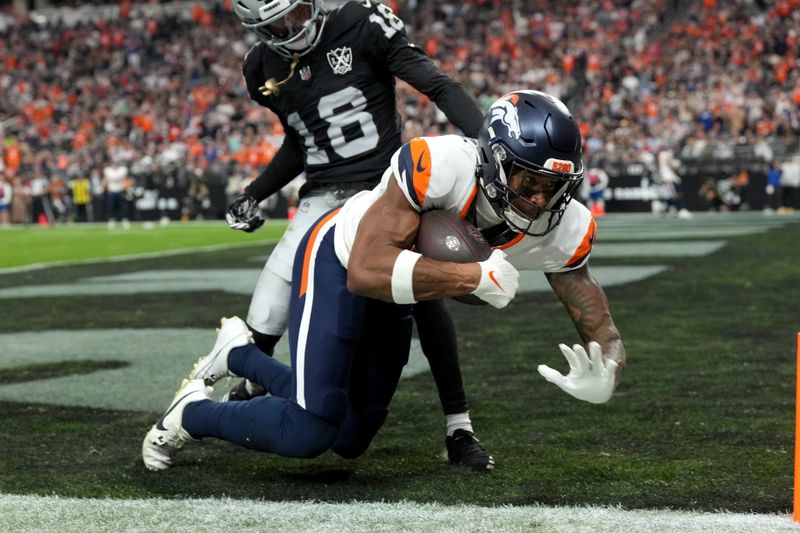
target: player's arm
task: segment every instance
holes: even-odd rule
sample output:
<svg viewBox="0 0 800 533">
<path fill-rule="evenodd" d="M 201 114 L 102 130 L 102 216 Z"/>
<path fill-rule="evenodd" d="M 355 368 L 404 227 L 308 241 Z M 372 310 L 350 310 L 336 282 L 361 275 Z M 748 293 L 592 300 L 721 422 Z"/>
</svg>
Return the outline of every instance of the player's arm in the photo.
<svg viewBox="0 0 800 533">
<path fill-rule="evenodd" d="M 364 6 L 372 11 L 366 29 L 375 45 L 374 50 L 381 56 L 376 59 L 382 63 L 386 62 L 390 72 L 430 98 L 446 116 L 448 120 L 470 137 L 477 137 L 484 118 L 475 102 L 466 91 L 461 84 L 439 70 L 421 49 L 409 42 L 403 22 L 387 6 L 365 2 Z"/>
<path fill-rule="evenodd" d="M 419 226 L 419 214 L 409 203 L 395 180 L 390 178 L 386 192 L 367 210 L 360 223 L 348 262 L 348 290 L 356 294 L 391 302 L 406 303 L 474 294 L 497 308 L 504 307 L 515 296 L 517 285 L 517 271 L 504 260 L 504 253 L 497 251 L 486 261 L 479 263 L 456 263 L 433 260 L 411 251 Z"/>
<path fill-rule="evenodd" d="M 287 130 L 284 141 L 272 160 L 256 179 L 249 184 L 241 195 L 230 203 L 226 210 L 226 220 L 231 228 L 251 232 L 255 231 L 264 223 L 264 219 L 260 217 L 258 206 L 260 202 L 277 192 L 303 171 L 302 152 L 295 136 Z"/>
<path fill-rule="evenodd" d="M 353 293 L 387 301 L 394 301 L 392 291 L 392 279 L 394 267 L 401 253 L 412 248 L 419 226 L 419 214 L 409 203 L 394 179 L 390 179 L 387 189 L 367 211 L 360 222 L 348 264 L 348 289 Z M 412 268 L 413 296 L 417 301 L 469 294 L 478 286 L 482 271 L 478 263 L 459 264 L 437 261 L 420 256 Z"/>
<path fill-rule="evenodd" d="M 270 110 L 279 118 L 286 133 L 282 144 L 271 161 L 261 173 L 245 190 L 245 194 L 253 198 L 258 203 L 277 192 L 303 171 L 304 167 L 304 156 L 300 141 L 293 129 L 289 127 L 285 119 L 274 106 L 271 98 L 261 93 L 260 89 L 269 73 L 264 72 L 264 64 L 263 55 L 265 47 L 262 43 L 257 43 L 248 52 L 243 62 L 242 73 L 249 96 L 253 101 Z"/>
<path fill-rule="evenodd" d="M 618 330 L 615 325 L 611 314 L 606 296 L 601 286 L 589 271 L 588 264 L 573 271 L 545 274 L 554 291 L 560 298 L 584 343 L 594 341 L 600 344 L 605 359 L 615 361 L 617 365 L 617 377 L 620 377 L 625 364 L 625 350 Z"/>
<path fill-rule="evenodd" d="M 563 344 L 559 347 L 569 363 L 570 371 L 566 376 L 542 364 L 538 369 L 541 375 L 576 398 L 594 403 L 603 403 L 609 399 L 620 380 L 626 360 L 625 350 L 619 332 L 614 323 L 604 291 L 590 272 L 587 265 L 571 271 L 545 274 L 549 283 L 562 302 L 584 343 L 589 349 L 588 356 L 583 346 L 577 344 L 571 349 Z"/>
<path fill-rule="evenodd" d="M 407 42 L 406 46 L 396 47 L 388 58 L 390 70 L 398 77 L 408 83 L 417 90 L 431 99 L 445 115 L 451 123 L 463 131 L 466 136 L 476 138 L 480 130 L 483 120 L 483 116 L 473 98 L 469 95 L 461 84 L 439 70 L 427 56 L 419 49 Z"/>
<path fill-rule="evenodd" d="M 273 111 L 280 120 L 286 133 L 282 144 L 269 164 L 245 189 L 243 194 L 230 203 L 226 211 L 226 219 L 231 228 L 251 232 L 259 228 L 264 222 L 258 212 L 258 204 L 281 189 L 304 170 L 304 155 L 298 137 L 273 106 L 270 98 L 262 94 L 259 89 L 263 82 L 264 75 L 262 57 L 263 43 L 257 43 L 248 52 L 244 60 L 242 70 L 246 86 L 251 99 L 260 105 Z"/>
<path fill-rule="evenodd" d="M 272 160 L 260 174 L 245 189 L 244 194 L 252 197 L 258 203 L 279 191 L 296 177 L 304 170 L 302 149 L 296 135 L 284 125 L 285 136 L 282 144 L 275 154 Z"/>
</svg>

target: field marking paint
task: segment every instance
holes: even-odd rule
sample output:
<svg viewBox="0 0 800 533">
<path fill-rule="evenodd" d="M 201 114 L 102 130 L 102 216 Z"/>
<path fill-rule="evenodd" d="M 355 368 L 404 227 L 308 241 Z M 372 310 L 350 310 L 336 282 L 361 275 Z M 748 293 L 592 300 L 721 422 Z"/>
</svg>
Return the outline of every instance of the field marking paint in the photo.
<svg viewBox="0 0 800 533">
<path fill-rule="evenodd" d="M 84 278 L 68 284 L 32 285 L 0 289 L 0 299 L 84 295 L 113 295 L 210 291 L 217 290 L 237 294 L 252 294 L 262 269 L 248 269 L 214 269 L 204 270 L 190 269 L 148 270 L 122 274 Z"/>
<path fill-rule="evenodd" d="M 602 286 L 606 288 L 640 281 L 666 271 L 668 267 L 661 265 L 653 265 L 651 266 L 604 266 L 590 267 L 591 272 L 597 279 Z M 520 271 L 518 293 L 551 292 L 550 284 L 542 272 Z"/>
<path fill-rule="evenodd" d="M 150 270 L 114 275 L 85 278 L 66 284 L 30 285 L 0 289 L 0 299 L 69 296 L 88 296 L 124 295 L 154 293 L 178 293 L 215 290 L 236 294 L 250 295 L 254 289 L 261 271 L 260 269 L 211 269 L 207 270 L 187 269 L 175 270 Z M 657 266 L 601 266 L 590 269 L 604 286 L 611 286 L 638 281 L 664 271 L 667 267 Z M 538 292 L 551 290 L 542 272 L 522 271 L 520 278 L 520 292 Z"/>
<path fill-rule="evenodd" d="M 704 214 L 700 213 L 691 220 L 659 219 L 646 214 L 632 215 L 610 215 L 598 220 L 598 231 L 597 240 L 598 244 L 608 241 L 654 241 L 668 239 L 680 239 L 723 238 L 763 233 L 769 230 L 782 227 L 794 221 L 799 217 L 766 217 L 759 213 L 741 213 L 734 216 Z"/>
<path fill-rule="evenodd" d="M 203 329 L 171 328 L 159 329 L 127 329 L 31 332 L 0 334 L 0 370 L 30 365 L 82 360 L 103 361 L 124 361 L 130 365 L 118 368 L 99 370 L 91 373 L 0 385 L 0 400 L 6 401 L 154 412 L 161 412 L 169 401 L 183 376 L 187 375 L 196 359 L 208 352 L 216 337 L 213 328 Z M 409 364 L 404 368 L 403 377 L 407 378 L 426 371 L 428 366 L 417 339 L 413 339 Z M 275 358 L 289 365 L 290 360 L 288 342 L 284 336 L 276 347 Z M 227 384 L 224 379 L 217 390 L 219 398 Z"/>
<path fill-rule="evenodd" d="M 0 400 L 158 412 L 168 403 L 182 376 L 186 375 L 197 358 L 205 354 L 214 343 L 215 335 L 213 328 L 203 329 L 181 328 L 55 331 L 0 334 L 0 353 L 5 354 L 0 363 L 0 369 L 29 365 L 81 360 L 129 362 L 129 366 L 76 375 L 4 385 L 0 385 Z M 642 267 L 594 267 L 592 272 L 602 285 L 608 287 L 648 278 L 666 270 L 663 266 Z M 417 339 L 413 338 L 408 363 L 403 369 L 402 378 L 410 378 L 428 370 L 429 366 Z M 549 285 L 544 275 L 538 272 L 521 272 L 520 292 L 550 291 Z M 180 277 L 173 272 L 151 271 L 122 275 L 127 279 L 154 279 L 159 276 Z M 284 335 L 275 348 L 275 358 L 289 365 L 290 359 L 288 341 Z M 147 289 L 134 282 L 135 292 L 152 291 L 152 285 Z M 225 279 L 231 273 L 223 271 L 220 279 Z M 202 282 L 208 289 L 209 278 L 205 277 Z M 107 390 L 117 390 L 118 394 L 108 395 Z M 222 383 L 218 387 L 221 391 L 228 384 Z M 242 293 L 249 294 L 252 289 L 248 287 Z M 207 271 L 196 271 L 202 275 L 208 276 Z"/>
<path fill-rule="evenodd" d="M 269 246 L 277 243 L 279 238 L 249 243 L 237 243 L 213 245 L 156 252 L 151 252 L 111 257 L 107 258 L 95 258 L 79 260 L 46 262 L 20 266 L 16 267 L 0 268 L 0 275 L 40 270 L 45 268 L 71 266 L 90 264 L 112 263 L 143 259 L 148 259 L 181 255 L 198 252 L 210 252 L 236 248 L 259 246 Z"/>
<path fill-rule="evenodd" d="M 771 228 L 763 227 L 729 227 L 709 228 L 703 227 L 681 228 L 626 228 L 620 227 L 613 230 L 598 228 L 597 243 L 601 245 L 608 241 L 626 242 L 639 241 L 650 241 L 684 239 L 713 239 L 760 234 L 767 232 Z"/>
<path fill-rule="evenodd" d="M 608 213 L 603 217 L 597 219 L 600 225 L 622 225 L 626 226 L 643 225 L 650 227 L 657 227 L 669 225 L 689 227 L 695 225 L 723 225 L 727 226 L 740 224 L 755 225 L 770 225 L 779 226 L 800 220 L 800 212 L 790 215 L 767 215 L 759 211 L 740 211 L 725 213 L 701 212 L 694 212 L 692 219 L 688 220 L 666 215 L 655 215 L 645 212 Z"/>
<path fill-rule="evenodd" d="M 592 258 L 621 258 L 644 257 L 700 257 L 714 253 L 726 245 L 726 240 L 713 240 L 711 241 L 663 241 L 630 243 L 620 242 L 598 242 L 592 249 Z"/>
<path fill-rule="evenodd" d="M 0 369 L 73 360 L 126 361 L 130 366 L 93 372 L 89 374 L 10 384 L 0 386 L 0 400 L 158 412 L 167 404 L 182 376 L 186 375 L 196 359 L 207 352 L 214 342 L 213 328 L 203 329 L 180 328 L 170 329 L 125 329 L 31 332 L 0 334 L 0 351 L 4 356 L 0 363 Z M 641 267 L 596 267 L 591 270 L 603 286 L 608 287 L 645 279 L 666 270 L 664 266 Z M 413 338 L 408 364 L 403 369 L 402 378 L 409 378 L 429 370 L 428 363 L 422 352 L 418 339 Z M 539 272 L 522 272 L 520 278 L 520 292 L 543 292 L 551 290 L 545 276 Z M 126 279 L 171 281 L 162 279 L 181 277 L 174 271 L 150 271 L 121 275 Z M 276 346 L 275 358 L 287 364 L 290 360 L 288 341 L 285 335 Z M 131 292 L 154 292 L 149 281 L 145 286 L 135 282 L 125 288 Z M 203 288 L 209 289 L 209 271 L 188 271 L 202 276 L 195 281 Z M 83 284 L 64 286 L 77 294 L 87 294 Z M 240 292 L 249 295 L 252 285 L 241 285 Z M 222 270 L 219 280 L 229 279 L 230 272 Z M 108 395 L 106 390 L 117 390 L 120 394 Z"/>
<path fill-rule="evenodd" d="M 562 533 L 627 533 L 631 531 L 666 532 L 796 532 L 797 528 L 787 515 L 770 514 L 717 513 L 653 510 L 624 510 L 618 507 L 483 506 L 409 502 L 387 503 L 362 502 L 340 503 L 310 502 L 273 502 L 256 500 L 206 499 L 117 499 L 111 500 L 38 496 L 0 495 L 0 514 L 3 518 L 3 530 L 9 533 L 45 532 L 62 533 L 92 531 L 168 531 L 197 533 L 225 531 L 232 528 L 243 533 L 274 530 L 295 531 L 370 533 L 375 531 L 478 532 L 525 532 L 536 531 Z"/>
</svg>

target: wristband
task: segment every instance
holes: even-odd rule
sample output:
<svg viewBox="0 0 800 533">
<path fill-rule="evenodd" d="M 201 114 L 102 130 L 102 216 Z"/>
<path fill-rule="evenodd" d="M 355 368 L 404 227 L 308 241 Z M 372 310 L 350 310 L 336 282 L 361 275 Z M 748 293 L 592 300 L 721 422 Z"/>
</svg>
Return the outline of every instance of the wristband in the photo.
<svg viewBox="0 0 800 533">
<path fill-rule="evenodd" d="M 413 271 L 416 263 L 422 255 L 408 250 L 402 250 L 396 259 L 393 268 L 391 282 L 392 298 L 395 303 L 402 304 L 411 304 L 416 303 L 413 290 Z"/>
</svg>

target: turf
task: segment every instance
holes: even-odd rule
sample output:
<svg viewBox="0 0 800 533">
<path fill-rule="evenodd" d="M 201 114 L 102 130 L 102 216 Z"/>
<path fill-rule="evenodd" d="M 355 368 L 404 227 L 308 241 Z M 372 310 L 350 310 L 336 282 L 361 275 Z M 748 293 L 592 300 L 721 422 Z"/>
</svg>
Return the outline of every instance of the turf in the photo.
<svg viewBox="0 0 800 533">
<path fill-rule="evenodd" d="M 450 303 L 459 334 L 463 372 L 476 430 L 498 461 L 496 472 L 482 477 L 447 467 L 441 459 L 443 422 L 429 373 L 402 381 L 388 420 L 368 452 L 358 460 L 348 462 L 328 453 L 315 460 L 287 460 L 213 441 L 189 444 L 174 469 L 156 474 L 143 469 L 140 457 L 141 439 L 158 414 L 20 403 L 0 403 L 3 425 L 0 440 L 0 493 L 119 498 L 228 496 L 283 501 L 404 501 L 476 504 L 604 504 L 638 508 L 786 512 L 791 506 L 795 358 L 795 336 L 800 326 L 796 302 L 800 300 L 800 254 L 796 244 L 800 224 L 796 221 L 763 234 L 728 237 L 726 247 L 700 258 L 663 257 L 596 260 L 595 265 L 668 265 L 667 272 L 640 282 L 609 288 L 607 293 L 630 358 L 625 378 L 611 402 L 600 407 L 577 402 L 539 378 L 536 364 L 566 367 L 555 345 L 578 339 L 557 298 L 545 293 L 522 294 L 503 312 Z M 222 314 L 245 313 L 249 296 L 212 291 L 174 295 L 142 294 L 96 297 L 22 298 L 0 301 L 1 332 L 110 328 L 212 327 Z M 67 266 L 0 275 L 0 287 L 34 283 L 60 283 L 81 276 L 167 268 L 224 268 L 265 253 L 262 246 L 81 266 Z M 104 370 L 96 361 L 78 361 L 41 370 L 48 377 Z M 1 371 L 0 385 L 36 379 L 34 363 Z M 136 394 L 136 383 L 121 383 L 111 394 Z"/>
<path fill-rule="evenodd" d="M 196 223 L 186 224 L 176 223 L 165 226 L 148 225 L 136 223 L 128 230 L 118 229 L 110 230 L 104 225 L 93 225 L 42 227 L 16 227 L 0 229 L 0 268 L 17 267 L 23 265 L 108 258 L 124 255 L 134 255 L 217 245 L 241 244 L 277 240 L 285 227 L 285 221 L 270 221 L 256 233 L 249 235 L 239 231 L 232 231 L 222 223 Z"/>
</svg>

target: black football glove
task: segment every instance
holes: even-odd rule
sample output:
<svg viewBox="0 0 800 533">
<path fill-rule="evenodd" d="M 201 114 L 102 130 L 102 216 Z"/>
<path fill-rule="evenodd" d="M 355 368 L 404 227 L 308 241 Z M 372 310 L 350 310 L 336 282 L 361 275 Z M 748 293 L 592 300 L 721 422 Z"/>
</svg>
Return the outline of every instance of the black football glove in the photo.
<svg viewBox="0 0 800 533">
<path fill-rule="evenodd" d="M 228 207 L 226 211 L 226 220 L 231 228 L 241 230 L 249 233 L 254 231 L 263 225 L 264 219 L 259 216 L 258 202 L 251 196 L 245 194 L 233 201 Z"/>
</svg>

